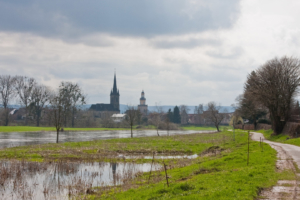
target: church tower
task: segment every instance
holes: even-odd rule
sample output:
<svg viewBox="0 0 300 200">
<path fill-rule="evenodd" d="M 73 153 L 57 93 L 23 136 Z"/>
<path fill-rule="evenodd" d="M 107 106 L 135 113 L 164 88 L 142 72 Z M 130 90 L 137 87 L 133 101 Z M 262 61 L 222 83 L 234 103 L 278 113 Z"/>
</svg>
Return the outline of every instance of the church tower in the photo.
<svg viewBox="0 0 300 200">
<path fill-rule="evenodd" d="M 148 113 L 148 106 L 146 104 L 146 100 L 144 91 L 142 91 L 140 101 L 140 105 L 138 105 L 138 109 L 143 115 L 147 115 Z"/>
<path fill-rule="evenodd" d="M 120 96 L 118 88 L 117 90 L 116 76 L 116 72 L 114 75 L 114 80 L 113 89 L 111 90 L 110 97 L 110 103 L 113 109 L 117 111 L 120 111 L 119 106 L 119 98 Z"/>
</svg>

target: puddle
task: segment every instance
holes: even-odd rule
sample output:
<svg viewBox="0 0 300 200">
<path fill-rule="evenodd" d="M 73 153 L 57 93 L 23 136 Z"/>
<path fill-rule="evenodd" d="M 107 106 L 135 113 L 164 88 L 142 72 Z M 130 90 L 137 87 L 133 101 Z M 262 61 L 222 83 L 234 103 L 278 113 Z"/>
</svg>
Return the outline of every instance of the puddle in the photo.
<svg viewBox="0 0 300 200">
<path fill-rule="evenodd" d="M 0 148 L 5 148 L 10 147 L 31 145 L 35 144 L 56 143 L 56 132 L 12 132 L 10 133 L 0 133 Z M 88 141 L 105 139 L 122 138 L 130 138 L 131 136 L 130 131 L 126 130 L 120 131 L 122 130 L 115 130 L 113 131 L 92 131 L 60 132 L 59 141 L 62 142 L 69 142 Z M 157 132 L 154 130 L 134 130 L 133 135 L 135 137 L 157 136 Z M 181 130 L 173 130 L 168 132 L 171 137 L 172 135 L 185 134 L 201 133 L 216 132 L 214 131 L 195 131 L 185 130 L 187 131 Z M 159 131 L 160 135 L 164 136 L 168 134 L 167 131 Z"/>
<path fill-rule="evenodd" d="M 132 180 L 137 173 L 146 172 L 150 171 L 151 165 L 150 163 L 139 164 L 133 163 L 109 163 L 105 162 L 83 163 L 72 163 L 68 162 L 48 163 L 44 162 L 42 163 L 14 161 L 2 161 L 0 164 L 0 199 L 31 199 L 35 200 L 48 199 L 70 199 L 68 194 L 74 195 L 79 193 L 86 192 L 88 188 L 100 186 L 122 185 L 125 181 Z M 152 171 L 158 170 L 162 167 L 157 164 L 153 164 Z"/>
</svg>

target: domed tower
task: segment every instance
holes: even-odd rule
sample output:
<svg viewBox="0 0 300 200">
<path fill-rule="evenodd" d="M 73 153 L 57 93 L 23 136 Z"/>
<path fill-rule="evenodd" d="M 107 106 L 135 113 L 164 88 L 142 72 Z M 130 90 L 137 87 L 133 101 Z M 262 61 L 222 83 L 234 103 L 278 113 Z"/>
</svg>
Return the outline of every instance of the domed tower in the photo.
<svg viewBox="0 0 300 200">
<path fill-rule="evenodd" d="M 147 115 L 148 111 L 148 106 L 146 104 L 146 100 L 144 91 L 141 92 L 140 105 L 138 105 L 138 108 L 140 112 L 144 115 Z"/>
<path fill-rule="evenodd" d="M 140 105 L 145 105 L 146 101 L 145 95 L 144 91 L 142 91 L 140 101 Z"/>
</svg>

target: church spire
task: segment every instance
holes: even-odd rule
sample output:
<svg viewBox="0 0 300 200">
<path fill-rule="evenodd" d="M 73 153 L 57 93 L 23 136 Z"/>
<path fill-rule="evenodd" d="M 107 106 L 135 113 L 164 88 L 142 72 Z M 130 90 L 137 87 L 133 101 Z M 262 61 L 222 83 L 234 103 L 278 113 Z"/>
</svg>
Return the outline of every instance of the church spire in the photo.
<svg viewBox="0 0 300 200">
<path fill-rule="evenodd" d="M 114 81 L 113 88 L 111 92 L 111 95 L 119 95 L 119 92 L 117 88 L 116 74 L 116 71 L 114 74 Z"/>
<path fill-rule="evenodd" d="M 113 89 L 113 93 L 117 93 L 117 88 L 116 77 L 116 73 L 115 71 L 114 78 L 114 82 Z"/>
</svg>

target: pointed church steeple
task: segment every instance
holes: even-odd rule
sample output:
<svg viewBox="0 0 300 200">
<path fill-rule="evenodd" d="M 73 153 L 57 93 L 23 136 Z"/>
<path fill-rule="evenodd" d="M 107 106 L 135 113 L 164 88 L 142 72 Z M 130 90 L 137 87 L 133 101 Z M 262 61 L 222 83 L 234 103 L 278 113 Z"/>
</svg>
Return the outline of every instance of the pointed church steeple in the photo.
<svg viewBox="0 0 300 200">
<path fill-rule="evenodd" d="M 113 89 L 111 90 L 110 99 L 110 103 L 113 108 L 117 110 L 119 110 L 119 95 L 120 97 L 119 90 L 117 88 L 116 73 L 116 71 L 114 75 L 114 80 Z"/>
<path fill-rule="evenodd" d="M 116 72 L 114 75 L 114 80 L 113 89 L 113 93 L 116 94 L 118 93 L 116 79 Z"/>
</svg>

